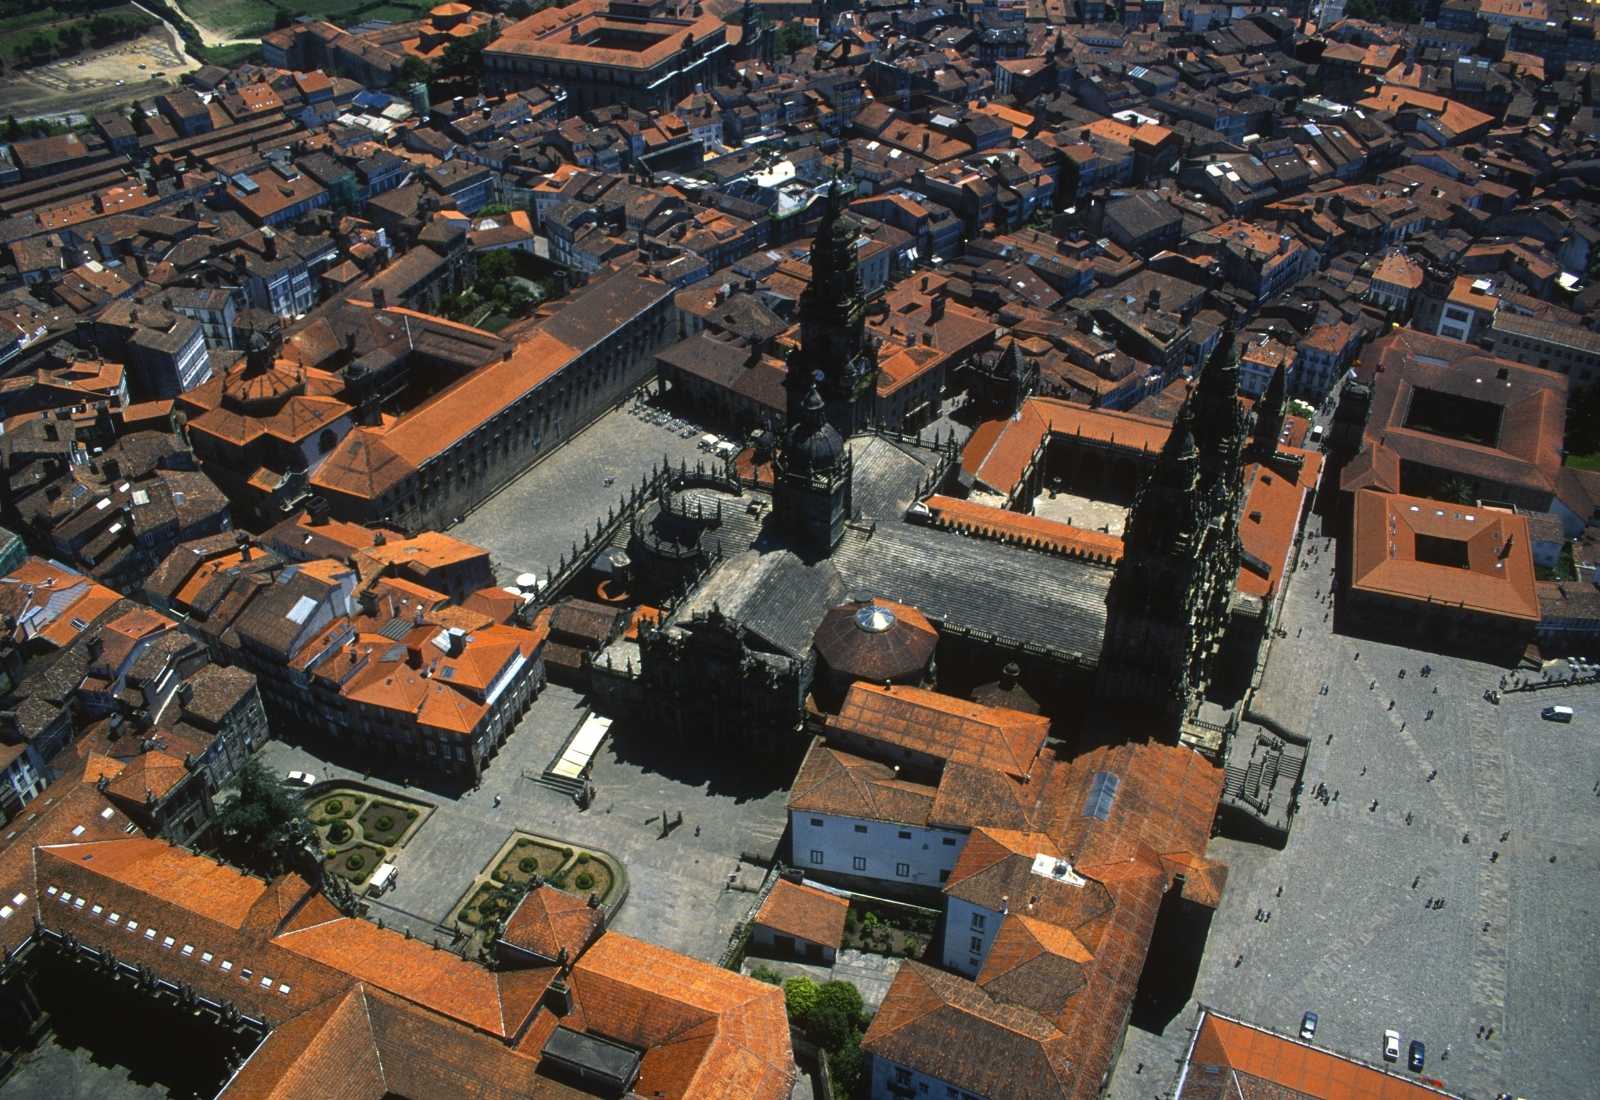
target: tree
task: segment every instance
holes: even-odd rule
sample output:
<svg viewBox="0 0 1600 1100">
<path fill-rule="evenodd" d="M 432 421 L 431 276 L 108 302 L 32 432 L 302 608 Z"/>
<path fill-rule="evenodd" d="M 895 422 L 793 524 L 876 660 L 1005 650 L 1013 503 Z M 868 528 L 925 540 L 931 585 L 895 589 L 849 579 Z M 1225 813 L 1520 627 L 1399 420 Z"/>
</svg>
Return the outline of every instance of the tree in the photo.
<svg viewBox="0 0 1600 1100">
<path fill-rule="evenodd" d="M 218 823 L 225 852 L 233 862 L 268 877 L 282 873 L 291 863 L 311 832 L 299 803 L 258 760 L 251 759 L 238 772 L 238 795 L 219 816 Z"/>
<path fill-rule="evenodd" d="M 836 1050 L 830 1051 L 828 1058 L 834 1100 L 847 1100 L 855 1094 L 857 1083 L 861 1075 L 863 1058 L 860 1046 L 860 1032 L 852 1032 Z"/>
<path fill-rule="evenodd" d="M 426 83 L 433 78 L 433 71 L 430 65 L 420 58 L 408 54 L 402 62 L 397 74 L 400 83 L 407 86 L 418 83 Z"/>
<path fill-rule="evenodd" d="M 863 1004 L 860 994 L 851 983 L 836 980 L 824 983 L 818 990 L 815 1004 L 808 1017 L 805 1030 L 814 1041 L 830 1051 L 839 1050 L 860 1028 Z"/>
<path fill-rule="evenodd" d="M 447 45 L 441 58 L 440 75 L 453 80 L 469 83 L 475 87 L 480 84 L 483 70 L 483 52 L 489 43 L 488 31 L 479 31 L 465 39 L 453 40 Z"/>
<path fill-rule="evenodd" d="M 816 983 L 808 977 L 800 976 L 787 979 L 783 983 L 787 1011 L 791 1020 L 804 1028 L 817 1004 L 820 991 Z"/>
<path fill-rule="evenodd" d="M 477 282 L 480 293 L 488 295 L 497 287 L 516 274 L 516 261 L 507 249 L 489 251 L 481 255 L 477 261 Z"/>
</svg>

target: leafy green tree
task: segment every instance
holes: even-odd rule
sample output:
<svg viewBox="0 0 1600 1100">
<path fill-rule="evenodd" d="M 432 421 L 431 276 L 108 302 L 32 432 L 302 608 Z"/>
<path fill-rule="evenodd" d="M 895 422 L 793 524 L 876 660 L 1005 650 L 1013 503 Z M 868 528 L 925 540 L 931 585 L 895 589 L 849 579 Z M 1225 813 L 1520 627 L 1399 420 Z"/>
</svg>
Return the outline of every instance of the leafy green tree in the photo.
<svg viewBox="0 0 1600 1100">
<path fill-rule="evenodd" d="M 783 983 L 787 1011 L 791 1020 L 803 1027 L 810 1018 L 817 1004 L 820 991 L 816 983 L 808 977 L 798 976 L 787 979 Z"/>
<path fill-rule="evenodd" d="M 488 31 L 480 31 L 464 39 L 452 40 L 446 47 L 440 61 L 440 75 L 455 81 L 468 83 L 475 87 L 481 83 L 483 68 L 483 52 L 489 43 Z"/>
<path fill-rule="evenodd" d="M 849 1100 L 855 1093 L 863 1068 L 863 1058 L 860 1046 L 861 1032 L 851 1032 L 837 1049 L 830 1051 L 828 1056 L 834 1100 Z"/>
<path fill-rule="evenodd" d="M 407 85 L 429 82 L 433 77 L 433 71 L 430 65 L 420 58 L 408 54 L 402 62 L 397 74 L 401 84 Z"/>
<path fill-rule="evenodd" d="M 238 795 L 218 817 L 224 853 L 234 862 L 267 877 L 276 876 L 289 867 L 311 832 L 300 803 L 259 761 L 252 759 L 238 772 Z"/>
<path fill-rule="evenodd" d="M 839 1050 L 847 1040 L 859 1031 L 863 1004 L 859 993 L 851 983 L 840 981 L 830 981 L 819 987 L 815 1004 L 805 1022 L 805 1029 L 812 1040 L 830 1051 Z"/>
<path fill-rule="evenodd" d="M 516 261 L 508 250 L 495 250 L 480 255 L 477 261 L 477 282 L 480 293 L 489 294 L 495 289 L 502 287 L 507 280 L 516 274 Z"/>
</svg>

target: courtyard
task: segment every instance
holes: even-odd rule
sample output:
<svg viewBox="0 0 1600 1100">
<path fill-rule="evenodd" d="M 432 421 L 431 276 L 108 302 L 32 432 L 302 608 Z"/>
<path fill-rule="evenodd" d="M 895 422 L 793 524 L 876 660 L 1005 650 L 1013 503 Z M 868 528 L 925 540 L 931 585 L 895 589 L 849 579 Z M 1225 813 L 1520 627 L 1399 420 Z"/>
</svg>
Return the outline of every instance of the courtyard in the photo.
<svg viewBox="0 0 1600 1100">
<path fill-rule="evenodd" d="M 1600 774 L 1593 749 L 1600 734 L 1600 689 L 1590 686 L 1508 694 L 1498 708 L 1482 698 L 1506 669 L 1333 633 L 1325 599 L 1334 564 L 1331 543 L 1308 536 L 1255 709 L 1311 737 L 1304 789 L 1328 785 L 1329 804 L 1306 797 L 1284 851 L 1218 838 L 1207 854 L 1230 865 L 1227 887 L 1211 928 L 1192 1001 L 1158 1031 L 1131 1029 L 1109 1093 L 1120 1100 L 1158 1096 L 1170 1089 L 1199 1003 L 1292 1034 L 1307 1009 L 1319 1013 L 1318 1044 L 1370 1062 L 1381 1062 L 1381 1034 L 1388 1027 L 1427 1045 L 1427 1076 L 1470 1096 L 1586 1096 L 1600 1067 L 1600 1012 L 1592 992 L 1600 975 L 1600 935 L 1594 919 L 1600 841 Z M 1578 711 L 1570 726 L 1540 721 L 1540 708 L 1561 702 Z"/>
<path fill-rule="evenodd" d="M 556 840 L 562 846 L 604 853 L 619 864 L 627 879 L 627 895 L 610 928 L 706 960 L 719 960 L 738 922 L 744 918 L 767 869 L 740 858 L 746 854 L 770 860 L 786 827 L 786 791 L 793 769 L 731 766 L 727 760 L 660 742 L 652 730 L 616 726 L 595 757 L 591 777 L 597 796 L 588 811 L 581 811 L 568 796 L 537 781 L 588 710 L 580 694 L 550 684 L 532 705 L 486 771 L 481 786 L 450 799 L 370 778 L 364 784 L 399 799 L 432 803 L 433 811 L 396 856 L 395 887 L 372 904 L 371 915 L 423 938 L 449 942 L 456 932 L 457 903 L 517 832 Z M 318 758 L 304 748 L 273 740 L 260 751 L 263 762 L 277 774 L 300 768 L 334 781 L 362 780 L 364 776 Z"/>
</svg>

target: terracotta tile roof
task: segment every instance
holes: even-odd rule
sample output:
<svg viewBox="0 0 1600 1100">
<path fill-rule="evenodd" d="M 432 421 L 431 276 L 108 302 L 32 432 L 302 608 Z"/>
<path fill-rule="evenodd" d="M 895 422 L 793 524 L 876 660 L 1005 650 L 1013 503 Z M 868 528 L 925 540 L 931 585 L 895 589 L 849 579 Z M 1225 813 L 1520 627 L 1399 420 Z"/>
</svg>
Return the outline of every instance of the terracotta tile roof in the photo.
<svg viewBox="0 0 1600 1100">
<path fill-rule="evenodd" d="M 849 905 L 847 899 L 811 886 L 779 879 L 755 918 L 755 922 L 778 933 L 836 949 L 841 947 Z"/>
<path fill-rule="evenodd" d="M 862 1042 L 862 1049 L 900 1064 L 908 1065 L 959 1088 L 995 1100 L 1041 1100 L 1080 1094 L 1068 1089 L 1075 1074 L 1069 1040 L 1051 1022 L 1032 1010 L 995 999 L 978 985 L 914 961 L 904 962 Z"/>
<path fill-rule="evenodd" d="M 1122 560 L 1124 549 L 1121 537 L 972 501 L 935 494 L 924 502 L 931 512 L 936 525 L 980 536 L 1112 564 Z"/>
<path fill-rule="evenodd" d="M 571 958 L 576 958 L 599 931 L 604 919 L 602 911 L 589 905 L 585 899 L 544 884 L 526 895 L 506 923 L 501 935 L 503 941 L 551 960 L 557 959 L 563 947 Z"/>
<path fill-rule="evenodd" d="M 183 759 L 160 751 L 149 751 L 141 754 L 128 763 L 108 785 L 107 793 L 126 801 L 143 806 L 147 798 L 162 799 L 189 774 Z"/>
<path fill-rule="evenodd" d="M 354 1100 L 382 1100 L 387 1091 L 363 987 L 354 986 L 340 996 L 333 997 L 275 1029 L 250 1056 L 221 1094 L 228 1100 L 289 1100 L 326 1094 L 328 1082 L 337 1080 L 339 1095 Z"/>
<path fill-rule="evenodd" d="M 846 732 L 850 735 L 932 756 L 942 760 L 989 768 L 1021 778 L 1029 775 L 1043 747 L 1050 721 L 1042 716 L 989 707 L 918 688 L 896 685 L 885 687 L 859 682 L 852 685 L 839 714 L 828 719 L 828 730 Z"/>
<path fill-rule="evenodd" d="M 1355 591 L 1452 607 L 1525 622 L 1538 622 L 1540 615 L 1533 570 L 1531 541 L 1526 518 L 1510 512 L 1363 489 L 1356 493 L 1352 531 L 1351 586 Z M 1460 564 L 1435 564 L 1427 547 L 1447 542 Z"/>
<path fill-rule="evenodd" d="M 635 1091 L 642 1096 L 661 1096 L 670 1100 L 787 1100 L 795 1079 L 782 990 L 614 932 L 606 934 L 579 959 L 569 978 L 589 1031 L 646 1050 Z"/>
<path fill-rule="evenodd" d="M 1239 522 L 1240 541 L 1244 550 L 1253 560 L 1241 566 L 1238 575 L 1238 589 L 1254 596 L 1269 597 L 1275 592 L 1293 544 L 1301 513 L 1308 495 L 1315 490 L 1321 472 L 1322 456 L 1316 452 L 1284 448 L 1279 449 L 1301 458 L 1299 472 L 1250 462 L 1244 470 L 1245 502 Z"/>
<path fill-rule="evenodd" d="M 1423 272 L 1421 266 L 1407 258 L 1403 253 L 1396 251 L 1386 255 L 1373 274 L 1373 280 L 1413 290 L 1419 289 L 1423 280 Z"/>
<path fill-rule="evenodd" d="M 1174 1097 L 1215 1095 L 1216 1079 L 1207 1071 L 1215 1066 L 1228 1075 L 1233 1085 L 1255 1095 L 1264 1086 L 1275 1086 L 1274 1093 L 1339 1100 L 1432 1100 L 1442 1093 L 1417 1081 L 1348 1059 L 1305 1043 L 1206 1011 L 1186 1061 L 1185 1081 L 1193 1081 L 1194 1087 L 1181 1087 Z"/>
<path fill-rule="evenodd" d="M 272 942 L 285 950 L 387 990 L 403 998 L 501 1038 L 516 1034 L 523 1020 L 507 1018 L 503 1010 L 496 974 L 451 953 L 413 939 L 409 939 L 360 919 L 342 917 L 276 936 Z"/>
<path fill-rule="evenodd" d="M 788 807 L 791 812 L 823 813 L 906 824 L 927 825 L 937 790 L 927 785 L 898 779 L 892 767 L 829 747 L 819 739 L 813 742 L 798 772 L 789 796 Z"/>
<path fill-rule="evenodd" d="M 120 888 L 181 905 L 187 912 L 235 930 L 242 927 L 252 908 L 266 894 L 267 884 L 223 864 L 195 856 L 165 842 L 139 837 L 91 843 L 64 844 L 35 850 L 42 878 L 49 878 L 52 866 L 84 864 L 94 875 L 116 882 Z"/>
</svg>

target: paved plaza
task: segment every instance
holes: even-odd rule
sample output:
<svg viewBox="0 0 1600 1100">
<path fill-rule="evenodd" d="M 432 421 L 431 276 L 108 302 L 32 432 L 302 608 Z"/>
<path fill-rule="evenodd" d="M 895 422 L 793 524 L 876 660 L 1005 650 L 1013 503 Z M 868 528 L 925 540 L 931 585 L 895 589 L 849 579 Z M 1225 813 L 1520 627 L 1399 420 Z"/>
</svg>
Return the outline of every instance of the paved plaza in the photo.
<svg viewBox="0 0 1600 1100">
<path fill-rule="evenodd" d="M 624 864 L 631 890 L 611 928 L 704 959 L 718 961 L 737 922 L 746 915 L 766 868 L 739 861 L 744 853 L 770 858 L 784 830 L 787 775 L 740 774 L 725 765 L 650 743 L 651 733 L 615 728 L 594 761 L 592 779 L 598 793 L 593 807 L 583 812 L 566 796 L 535 782 L 586 712 L 580 695 L 550 684 L 532 706 L 486 771 L 480 788 L 452 797 L 371 778 L 368 783 L 434 804 L 438 808 L 396 858 L 397 885 L 372 907 L 372 916 L 425 937 L 450 938 L 440 927 L 476 875 L 517 828 L 608 852 Z M 322 778 L 362 778 L 295 746 L 273 741 L 261 751 L 264 762 L 278 774 L 298 767 Z M 661 837 L 661 812 L 683 822 Z"/>
<path fill-rule="evenodd" d="M 1305 789 L 1324 783 L 1339 798 L 1327 806 L 1306 797 L 1285 851 L 1217 838 L 1207 854 L 1231 866 L 1223 901 L 1212 925 L 1194 997 L 1219 1010 L 1292 1034 L 1308 1008 L 1320 1014 L 1318 1044 L 1379 1063 L 1383 1028 L 1427 1044 L 1427 1073 L 1454 1091 L 1486 1099 L 1504 1091 L 1529 1098 L 1590 1096 L 1600 1068 L 1600 1010 L 1593 992 L 1600 975 L 1600 933 L 1595 922 L 1600 868 L 1600 771 L 1600 691 L 1590 686 L 1508 694 L 1498 708 L 1481 697 L 1507 670 L 1331 633 L 1323 600 L 1332 572 L 1331 544 L 1310 538 L 1290 590 L 1257 709 L 1312 737 Z M 1132 1029 L 1110 1091 L 1119 1100 L 1160 1096 L 1170 1089 L 1196 1013 L 1193 1001 L 1158 1034 Z M 1538 711 L 1557 702 L 1577 708 L 1571 725 L 1542 722 Z"/>
<path fill-rule="evenodd" d="M 1047 490 L 1036 495 L 1034 499 L 1034 513 L 1042 518 L 1072 524 L 1080 528 L 1101 531 L 1120 537 L 1123 533 L 1129 511 L 1127 506 L 1077 495 L 1058 490 L 1052 492 Z"/>
<path fill-rule="evenodd" d="M 666 458 L 675 466 L 682 462 L 711 461 L 698 447 L 699 431 L 686 439 L 678 432 L 640 417 L 630 398 L 534 465 L 449 530 L 453 536 L 489 549 L 498 580 L 508 583 L 523 571 L 542 575 L 585 536 L 630 487 L 636 486 Z"/>
</svg>

